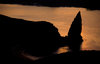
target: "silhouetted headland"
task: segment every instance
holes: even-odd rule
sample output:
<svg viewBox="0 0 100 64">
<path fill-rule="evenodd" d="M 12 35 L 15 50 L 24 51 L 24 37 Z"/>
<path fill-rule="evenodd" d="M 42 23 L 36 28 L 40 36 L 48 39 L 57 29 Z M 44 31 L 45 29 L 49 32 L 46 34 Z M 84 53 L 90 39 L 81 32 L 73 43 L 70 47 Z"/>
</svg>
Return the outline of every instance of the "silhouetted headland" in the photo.
<svg viewBox="0 0 100 64">
<path fill-rule="evenodd" d="M 32 21 L 28 21 L 20 19 L 13 18 L 7 17 L 9 16 L 0 15 L 0 19 L 1 31 L 0 29 L 1 33 L 0 35 L 1 39 L 0 42 L 1 42 L 3 47 L 2 47 L 4 55 L 9 59 L 6 60 L 10 60 L 8 61 L 12 60 L 12 62 L 16 62 L 14 64 L 18 62 L 21 62 L 21 58 L 18 57 L 20 57 L 22 53 L 27 53 L 31 55 L 39 57 L 44 56 L 52 55 L 61 45 L 61 37 L 59 33 L 57 28 L 51 23 L 44 21 L 37 21 L 39 22 Z M 25 63 L 27 63 L 26 60 Z"/>
<path fill-rule="evenodd" d="M 81 35 L 82 27 L 82 20 L 80 12 L 76 15 L 76 16 L 73 22 L 72 23 L 68 33 L 68 36 L 62 37 L 59 33 L 57 28 L 51 23 L 44 21 L 40 21 L 34 22 L 36 21 L 31 21 L 20 19 L 12 18 L 4 15 L 0 15 L 0 19 L 1 31 L 0 36 L 1 40 L 0 40 L 3 52 L 3 54 L 6 58 L 5 60 L 9 62 L 7 63 L 14 64 L 20 64 L 18 63 L 27 64 L 42 64 L 40 63 L 49 64 L 51 62 L 55 61 L 56 62 L 60 62 L 60 60 L 66 62 L 63 60 L 73 60 L 71 61 L 75 60 L 70 58 L 83 57 L 99 56 L 99 54 L 100 52 L 94 51 L 84 51 L 86 52 L 81 51 L 81 47 L 83 40 Z M 57 51 L 57 49 L 64 46 L 68 46 L 71 52 L 70 52 L 63 54 L 58 55 L 53 54 Z M 21 54 L 25 54 L 23 53 L 30 54 L 32 56 L 42 57 L 44 58 L 36 61 L 33 61 L 27 58 L 28 59 L 24 58 L 25 57 Z M 48 61 L 49 63 L 47 63 Z"/>
<path fill-rule="evenodd" d="M 25 51 L 29 52 L 36 56 L 37 56 L 40 55 L 38 56 L 44 55 L 42 56 L 47 55 L 52 53 L 50 52 L 52 52 L 59 48 L 59 47 L 61 43 L 60 41 L 61 37 L 59 33 L 58 34 L 58 29 L 52 24 L 48 22 L 44 21 L 35 22 L 33 21 L 28 21 L 20 19 L 11 18 L 3 15 L 0 15 L 0 23 L 2 27 L 1 32 L 1 36 L 2 34 L 1 38 L 2 42 L 9 45 L 10 43 L 10 46 L 15 45 L 16 47 L 18 47 L 16 46 L 21 47 L 21 49 L 25 48 Z"/>
<path fill-rule="evenodd" d="M 99 0 L 6 0 L 6 1 L 4 0 L 0 0 L 0 3 L 9 4 L 17 4 L 28 5 L 32 5 L 43 6 L 56 7 L 79 7 L 86 8 L 92 10 L 100 10 L 100 9 L 99 5 L 100 7 Z"/>
</svg>

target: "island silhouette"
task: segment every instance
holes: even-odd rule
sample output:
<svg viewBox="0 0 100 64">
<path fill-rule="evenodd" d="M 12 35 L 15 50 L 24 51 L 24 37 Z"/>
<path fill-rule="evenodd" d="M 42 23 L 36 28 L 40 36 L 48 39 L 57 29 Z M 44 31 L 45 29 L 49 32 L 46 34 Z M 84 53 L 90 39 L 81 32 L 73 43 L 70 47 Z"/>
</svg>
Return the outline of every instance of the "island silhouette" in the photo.
<svg viewBox="0 0 100 64">
<path fill-rule="evenodd" d="M 0 15 L 1 35 L 0 33 L 1 40 L 0 40 L 2 48 L 3 55 L 7 58 L 4 60 L 9 62 L 7 63 L 14 64 L 20 64 L 18 63 L 25 64 L 49 64 L 54 63 L 65 62 L 65 64 L 67 59 L 68 61 L 67 63 L 71 61 L 75 60 L 76 56 L 79 59 L 84 57 L 92 59 L 90 58 L 93 57 L 98 57 L 100 56 L 99 51 L 83 51 L 82 52 L 81 47 L 83 40 L 81 35 L 82 27 L 82 20 L 80 12 L 79 11 L 71 25 L 70 30 L 69 28 L 68 36 L 63 37 L 59 34 L 58 30 L 53 24 L 46 21 L 40 21 L 34 22 L 36 21 L 31 21 L 20 19 L 12 18 L 4 15 Z M 57 50 L 59 48 L 64 46 L 68 46 L 69 48 L 69 52 L 61 54 L 54 54 Z M 32 55 L 30 56 L 43 57 L 42 59 L 35 61 L 29 60 L 31 59 L 26 58 L 21 54 L 26 53 Z"/>
</svg>

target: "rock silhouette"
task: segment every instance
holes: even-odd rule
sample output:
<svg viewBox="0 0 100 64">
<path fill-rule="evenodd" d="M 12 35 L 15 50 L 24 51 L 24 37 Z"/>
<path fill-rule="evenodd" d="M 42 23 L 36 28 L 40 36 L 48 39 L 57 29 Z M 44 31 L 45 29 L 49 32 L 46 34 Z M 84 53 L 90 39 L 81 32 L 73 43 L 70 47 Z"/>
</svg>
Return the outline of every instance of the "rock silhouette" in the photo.
<svg viewBox="0 0 100 64">
<path fill-rule="evenodd" d="M 81 34 L 82 30 L 82 20 L 80 12 L 79 11 L 71 25 L 70 30 L 69 28 L 68 36 L 62 37 L 62 40 L 63 44 L 61 45 L 66 46 L 70 47 L 69 48 L 69 51 L 74 52 L 79 52 L 81 50 L 81 46 L 83 41 Z"/>
<path fill-rule="evenodd" d="M 22 63 L 21 62 L 25 64 L 29 63 L 27 62 L 32 62 L 29 59 L 27 60 L 21 58 L 21 53 L 27 53 L 31 55 L 39 57 L 44 56 L 42 57 L 52 55 L 58 48 L 64 46 L 68 46 L 70 50 L 71 51 L 75 52 L 80 51 L 80 49 L 83 39 L 82 41 L 81 31 L 82 26 L 80 12 L 79 12 L 73 22 L 69 31 L 68 36 L 64 37 L 60 36 L 60 35 L 57 28 L 51 23 L 44 21 L 40 21 L 36 22 L 34 21 L 30 21 L 19 19 L 13 18 L 7 17 L 9 16 L 0 15 L 1 35 L 0 33 L 1 41 L 0 41 L 2 44 L 3 52 L 4 52 L 6 57 L 8 57 L 9 61 L 13 60 L 14 63 L 20 63 L 18 62 Z M 64 44 L 61 42 L 65 42 Z"/>
<path fill-rule="evenodd" d="M 71 51 L 77 52 L 75 51 L 80 51 L 83 40 L 81 35 L 82 29 L 82 21 L 80 12 L 79 12 L 74 20 L 75 21 L 73 21 L 68 33 L 68 42 L 67 40 L 68 44 L 70 50 L 71 48 Z"/>
</svg>

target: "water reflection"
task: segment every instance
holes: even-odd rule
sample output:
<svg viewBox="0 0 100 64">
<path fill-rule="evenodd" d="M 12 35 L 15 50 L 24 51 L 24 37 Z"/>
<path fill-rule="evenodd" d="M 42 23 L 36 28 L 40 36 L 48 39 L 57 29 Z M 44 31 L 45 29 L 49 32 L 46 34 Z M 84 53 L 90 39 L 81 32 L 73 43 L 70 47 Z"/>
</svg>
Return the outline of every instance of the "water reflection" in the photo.
<svg viewBox="0 0 100 64">
<path fill-rule="evenodd" d="M 83 24 L 83 29 L 82 33 L 84 40 L 84 42 L 82 47 L 83 51 L 84 49 L 93 50 L 100 50 L 100 27 L 99 29 L 100 25 L 100 10 L 90 11 L 92 10 L 87 10 L 84 8 L 75 8 L 71 7 L 73 8 L 69 7 L 56 7 L 58 8 L 54 7 L 52 8 L 48 7 L 44 7 L 30 6 L 16 5 L 4 4 L 0 4 L 0 14 L 2 14 L 12 17 L 24 19 L 26 20 L 39 21 L 43 20 L 46 21 L 53 23 L 59 30 L 60 34 L 63 36 L 67 35 L 68 31 L 69 28 L 74 18 L 78 12 L 79 11 L 81 11 L 83 22 L 82 20 Z"/>
</svg>

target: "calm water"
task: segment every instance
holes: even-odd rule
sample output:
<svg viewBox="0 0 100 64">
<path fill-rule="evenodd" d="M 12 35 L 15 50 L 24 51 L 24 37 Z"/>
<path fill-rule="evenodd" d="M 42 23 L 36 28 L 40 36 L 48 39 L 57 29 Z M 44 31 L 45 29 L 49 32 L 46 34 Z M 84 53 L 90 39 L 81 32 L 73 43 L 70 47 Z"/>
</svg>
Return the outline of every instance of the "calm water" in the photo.
<svg viewBox="0 0 100 64">
<path fill-rule="evenodd" d="M 84 49 L 87 50 L 85 49 L 90 50 L 100 50 L 100 10 L 93 10 L 93 11 L 85 9 L 86 8 L 82 8 L 66 7 L 53 7 L 55 8 L 48 7 L 44 7 L 30 6 L 18 5 L 4 4 L 0 4 L 0 14 L 6 15 L 11 17 L 23 19 L 28 20 L 36 21 L 40 21 L 42 20 L 47 21 L 52 23 L 58 28 L 61 35 L 63 36 L 67 35 L 69 28 L 76 15 L 79 11 L 81 11 L 83 27 L 82 34 L 84 41 L 82 47 L 83 51 Z M 60 49 L 60 51 L 65 51 L 62 49 Z"/>
</svg>

